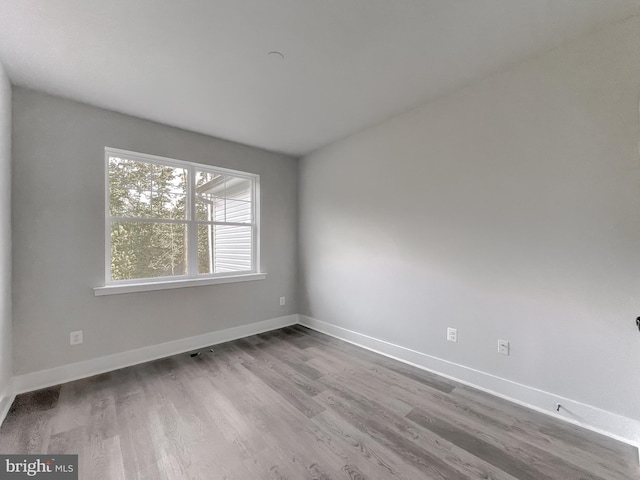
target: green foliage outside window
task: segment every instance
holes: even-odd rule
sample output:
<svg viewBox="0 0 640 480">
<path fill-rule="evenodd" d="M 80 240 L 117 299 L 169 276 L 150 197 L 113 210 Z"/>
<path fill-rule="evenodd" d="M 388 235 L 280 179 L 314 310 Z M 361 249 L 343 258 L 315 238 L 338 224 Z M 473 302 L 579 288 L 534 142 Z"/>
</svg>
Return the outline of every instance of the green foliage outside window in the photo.
<svg viewBox="0 0 640 480">
<path fill-rule="evenodd" d="M 113 157 L 109 157 L 109 214 L 119 220 L 111 222 L 111 281 L 178 276 L 187 274 L 187 199 L 188 169 L 154 164 Z M 211 249 L 210 235 L 206 228 L 198 228 L 198 264 L 200 272 L 209 270 Z M 206 180 L 205 176 L 200 175 L 195 186 L 201 186 Z M 206 205 L 197 204 L 199 215 L 207 209 Z M 174 220 L 180 223 L 168 223 L 160 220 Z M 140 221 L 136 219 L 154 219 L 160 221 Z"/>
</svg>

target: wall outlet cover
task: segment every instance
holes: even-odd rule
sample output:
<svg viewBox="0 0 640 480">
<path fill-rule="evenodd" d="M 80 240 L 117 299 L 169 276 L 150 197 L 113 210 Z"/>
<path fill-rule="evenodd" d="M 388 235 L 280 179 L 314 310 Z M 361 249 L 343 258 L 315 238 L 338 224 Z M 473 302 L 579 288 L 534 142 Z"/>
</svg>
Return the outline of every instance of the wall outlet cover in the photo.
<svg viewBox="0 0 640 480">
<path fill-rule="evenodd" d="M 455 328 L 449 328 L 451 327 L 447 328 L 447 340 L 451 342 L 457 342 L 457 329 Z"/>
<path fill-rule="evenodd" d="M 84 331 L 81 330 L 77 331 L 70 332 L 70 345 L 75 345 L 82 344 L 83 342 L 83 332 Z"/>
</svg>

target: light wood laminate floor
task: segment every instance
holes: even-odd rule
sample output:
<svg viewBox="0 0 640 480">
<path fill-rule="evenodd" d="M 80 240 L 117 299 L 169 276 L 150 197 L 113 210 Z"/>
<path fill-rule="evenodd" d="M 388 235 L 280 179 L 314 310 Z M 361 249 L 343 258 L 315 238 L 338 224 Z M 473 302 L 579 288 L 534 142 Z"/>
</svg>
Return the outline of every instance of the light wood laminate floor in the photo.
<svg viewBox="0 0 640 480">
<path fill-rule="evenodd" d="M 624 480 L 640 478 L 636 449 L 624 444 L 310 330 L 296 326 L 215 346 L 214 351 L 195 358 L 183 354 L 18 396 L 0 431 L 0 453 L 78 453 L 81 479 L 367 479 Z"/>
</svg>

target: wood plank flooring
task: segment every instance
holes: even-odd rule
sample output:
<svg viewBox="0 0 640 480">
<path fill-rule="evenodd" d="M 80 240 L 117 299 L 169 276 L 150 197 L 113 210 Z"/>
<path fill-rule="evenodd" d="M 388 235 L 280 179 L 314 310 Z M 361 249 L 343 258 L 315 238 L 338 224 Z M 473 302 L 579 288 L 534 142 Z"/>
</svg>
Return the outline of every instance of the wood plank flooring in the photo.
<svg viewBox="0 0 640 480">
<path fill-rule="evenodd" d="M 215 346 L 213 351 L 194 358 L 183 354 L 18 396 L 0 430 L 0 453 L 78 453 L 81 479 L 373 479 L 616 480 L 640 479 L 636 449 L 624 444 L 373 353 L 299 326 L 295 326 Z"/>
</svg>

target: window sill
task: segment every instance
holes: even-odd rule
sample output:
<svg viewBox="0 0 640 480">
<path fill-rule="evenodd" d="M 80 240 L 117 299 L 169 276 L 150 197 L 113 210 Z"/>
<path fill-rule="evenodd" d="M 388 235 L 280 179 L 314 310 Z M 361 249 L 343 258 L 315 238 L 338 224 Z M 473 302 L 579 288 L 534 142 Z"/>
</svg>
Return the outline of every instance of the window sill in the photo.
<svg viewBox="0 0 640 480">
<path fill-rule="evenodd" d="M 218 284 L 242 282 L 258 280 L 262 280 L 266 278 L 267 273 L 253 273 L 251 274 L 245 274 L 229 276 L 197 279 L 176 280 L 133 284 L 126 284 L 110 285 L 94 288 L 94 295 L 98 296 L 133 293 L 137 292 L 162 290 Z"/>
</svg>

